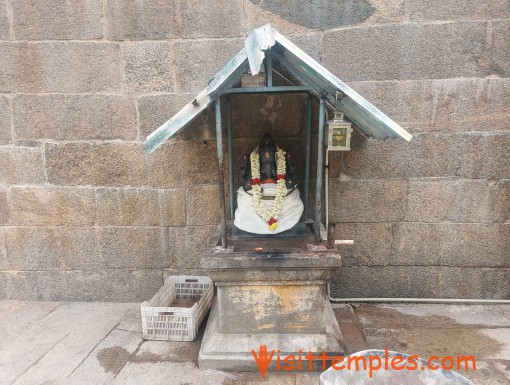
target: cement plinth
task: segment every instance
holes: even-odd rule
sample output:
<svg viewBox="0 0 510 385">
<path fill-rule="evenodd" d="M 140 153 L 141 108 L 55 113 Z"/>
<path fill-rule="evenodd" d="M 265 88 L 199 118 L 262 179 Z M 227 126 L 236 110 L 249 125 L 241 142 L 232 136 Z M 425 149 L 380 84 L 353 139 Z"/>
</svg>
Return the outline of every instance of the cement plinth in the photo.
<svg viewBox="0 0 510 385">
<path fill-rule="evenodd" d="M 335 356 L 343 355 L 345 351 L 340 330 L 327 297 L 326 286 L 332 275 L 341 265 L 341 259 L 336 251 L 309 252 L 305 246 L 300 252 L 295 250 L 289 253 L 271 252 L 258 254 L 245 251 L 236 252 L 235 244 L 229 252 L 217 247 L 210 250 L 210 253 L 202 258 L 201 263 L 217 286 L 217 294 L 208 322 L 198 359 L 200 368 L 242 371 L 257 371 L 258 367 L 252 353 L 252 349 L 258 353 L 261 345 L 266 345 L 269 351 L 275 349 L 275 354 L 269 370 L 274 369 L 279 350 L 282 358 L 289 355 L 305 355 L 309 352 L 318 353 L 325 352 Z M 321 362 L 317 361 L 314 367 L 319 370 Z"/>
</svg>

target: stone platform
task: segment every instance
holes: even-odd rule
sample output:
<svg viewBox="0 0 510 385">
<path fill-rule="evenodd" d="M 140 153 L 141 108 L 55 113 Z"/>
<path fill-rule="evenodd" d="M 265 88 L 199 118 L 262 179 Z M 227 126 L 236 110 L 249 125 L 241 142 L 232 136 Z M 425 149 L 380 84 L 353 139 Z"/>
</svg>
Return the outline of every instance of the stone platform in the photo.
<svg viewBox="0 0 510 385">
<path fill-rule="evenodd" d="M 314 241 L 309 231 L 305 237 L 259 239 L 252 237 L 230 240 L 230 248 L 226 249 L 217 246 L 219 242 L 213 241 L 212 246 L 200 262 L 216 285 L 217 293 L 207 326 L 199 355 L 199 368 L 242 371 L 254 371 L 259 370 L 251 350 L 258 352 L 261 345 L 266 345 L 269 351 L 275 350 L 275 355 L 269 370 L 274 369 L 278 350 L 281 356 L 294 355 L 305 355 L 309 352 L 337 356 L 345 353 L 342 336 L 326 293 L 326 286 L 333 274 L 341 265 L 341 258 L 337 251 L 314 247 L 312 252 L 307 246 Z"/>
</svg>

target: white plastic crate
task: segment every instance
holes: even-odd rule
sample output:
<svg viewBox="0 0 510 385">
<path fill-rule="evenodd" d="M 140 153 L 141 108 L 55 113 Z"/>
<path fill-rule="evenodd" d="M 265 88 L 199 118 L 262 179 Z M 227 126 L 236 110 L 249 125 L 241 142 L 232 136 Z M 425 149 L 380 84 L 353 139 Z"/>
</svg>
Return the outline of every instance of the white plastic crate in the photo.
<svg viewBox="0 0 510 385">
<path fill-rule="evenodd" d="M 164 286 L 148 301 L 143 302 L 141 306 L 141 312 L 143 335 L 143 339 L 154 340 L 191 341 L 196 339 L 198 329 L 212 303 L 214 292 L 213 284 L 209 277 L 195 276 L 169 276 L 165 281 Z M 187 307 L 169 306 L 174 300 L 195 300 L 200 299 L 191 307 Z"/>
</svg>

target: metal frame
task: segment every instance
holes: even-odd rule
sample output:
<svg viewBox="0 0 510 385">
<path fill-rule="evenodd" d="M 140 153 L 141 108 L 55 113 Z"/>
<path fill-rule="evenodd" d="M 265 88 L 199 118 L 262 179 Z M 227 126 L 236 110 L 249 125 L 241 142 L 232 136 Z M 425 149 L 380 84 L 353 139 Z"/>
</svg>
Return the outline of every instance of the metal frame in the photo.
<svg viewBox="0 0 510 385">
<path fill-rule="evenodd" d="M 320 234 L 322 202 L 322 195 L 324 159 L 323 153 L 324 147 L 325 99 L 321 97 L 319 108 L 318 145 L 317 170 L 316 193 L 315 201 L 316 205 L 314 218 L 316 241 L 320 242 Z M 225 181 L 223 155 L 222 122 L 220 96 L 215 101 L 217 150 L 218 158 L 218 180 L 219 186 L 222 234 L 222 247 L 227 248 L 225 192 Z M 220 95 L 239 94 L 272 93 L 292 93 L 297 92 L 302 93 L 315 89 L 309 86 L 272 86 L 272 56 L 269 50 L 265 52 L 266 58 L 266 87 L 233 88 L 225 89 Z M 304 219 L 308 220 L 308 209 L 311 155 L 312 107 L 312 97 L 309 96 L 306 103 L 305 121 L 306 127 L 306 155 L 304 190 Z M 228 95 L 226 99 L 228 152 L 229 181 L 230 203 L 230 219 L 234 220 L 235 206 L 235 196 L 233 162 L 232 111 L 231 100 Z"/>
</svg>

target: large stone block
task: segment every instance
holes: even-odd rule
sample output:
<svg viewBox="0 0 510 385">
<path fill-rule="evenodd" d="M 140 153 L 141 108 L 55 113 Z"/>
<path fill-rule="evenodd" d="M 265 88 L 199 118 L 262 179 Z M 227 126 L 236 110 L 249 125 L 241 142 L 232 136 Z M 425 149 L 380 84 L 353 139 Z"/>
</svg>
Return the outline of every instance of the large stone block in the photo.
<svg viewBox="0 0 510 385">
<path fill-rule="evenodd" d="M 147 156 L 147 161 L 149 184 L 154 187 L 167 188 L 185 187 L 200 184 L 213 184 L 217 179 L 218 174 L 217 167 L 217 162 L 216 147 L 214 143 L 206 145 L 196 142 L 174 142 L 170 141 L 160 147 L 153 153 Z"/>
<path fill-rule="evenodd" d="M 376 11 L 367 22 L 371 24 L 374 23 L 385 23 L 403 21 L 410 21 L 414 22 L 427 21 L 434 21 L 479 20 L 508 18 L 510 12 L 508 4 L 505 0 L 496 0 L 489 3 L 481 2 L 473 2 L 462 0 L 454 0 L 446 2 L 439 0 L 408 0 L 396 2 L 379 1 L 373 2 Z"/>
<path fill-rule="evenodd" d="M 338 2 L 332 3 L 326 0 L 310 2 L 307 1 L 303 2 L 297 1 L 295 2 L 283 3 L 277 0 L 269 0 L 262 2 L 255 0 L 249 0 L 253 3 L 258 5 L 271 12 L 279 15 L 283 18 L 295 24 L 304 26 L 304 28 L 325 30 L 339 28 L 345 26 L 362 24 L 374 12 L 374 8 L 369 2 L 365 0 L 354 3 L 344 2 Z"/>
<path fill-rule="evenodd" d="M 174 50 L 174 44 L 167 42 L 159 42 L 149 41 L 147 42 L 131 42 L 123 45 L 123 51 L 125 63 L 126 84 L 128 92 L 172 92 L 175 88 Z"/>
<path fill-rule="evenodd" d="M 440 267 L 439 272 L 440 283 L 439 286 L 439 298 L 468 298 L 491 299 L 510 299 L 510 287 L 507 283 L 510 278 L 510 269 L 496 268 L 480 268 L 458 267 Z"/>
<path fill-rule="evenodd" d="M 26 93 L 35 92 L 60 92 L 67 93 L 113 91 L 120 91 L 122 72 L 120 65 L 120 50 L 118 44 L 102 42 L 45 42 L 37 43 L 15 42 L 2 42 L 0 46 L 0 92 L 22 92 Z"/>
<path fill-rule="evenodd" d="M 186 196 L 186 208 L 187 226 L 208 225 L 215 225 L 219 223 L 220 216 L 219 191 L 218 185 L 204 185 L 187 188 Z"/>
<path fill-rule="evenodd" d="M 17 225 L 86 225 L 94 225 L 96 220 L 96 206 L 94 190 L 90 188 L 34 187 L 13 187 L 11 190 L 11 199 L 13 223 Z"/>
<path fill-rule="evenodd" d="M 510 133 L 498 132 L 496 133 L 423 134 L 417 135 L 408 143 L 401 140 L 383 141 L 362 138 L 357 135 L 353 141 L 352 150 L 346 154 L 343 172 L 355 178 L 402 178 L 425 177 L 458 177 L 492 179 L 507 178 L 510 173 L 510 153 L 506 150 L 510 144 Z"/>
<path fill-rule="evenodd" d="M 96 189 L 97 197 L 97 213 L 98 225 L 103 226 L 160 226 L 160 207 L 159 203 L 158 190 L 141 188 L 121 188 L 117 189 L 105 188 Z"/>
<path fill-rule="evenodd" d="M 136 110 L 134 101 L 125 97 L 109 95 L 75 95 L 51 94 L 49 95 L 17 95 L 13 100 L 13 117 L 15 134 L 18 139 L 43 139 L 66 140 L 97 139 L 123 139 L 128 140 L 136 138 Z"/>
<path fill-rule="evenodd" d="M 3 40 L 7 40 L 9 37 L 10 25 L 9 20 L 7 14 L 7 0 L 0 0 L 0 39 Z"/>
<path fill-rule="evenodd" d="M 141 144 L 127 144 L 115 142 L 106 142 L 102 143 L 47 143 L 45 147 L 46 163 L 49 181 L 54 184 L 61 185 L 84 185 L 107 186 L 143 186 L 147 184 L 147 168 L 145 162 L 146 156 L 143 152 Z"/>
<path fill-rule="evenodd" d="M 1 270 L 58 270 L 132 268 L 159 268 L 168 267 L 168 233 L 166 228 L 154 227 L 72 227 L 59 226 L 55 227 L 3 227 L 3 238 L 6 254 L 1 264 Z"/>
<path fill-rule="evenodd" d="M 19 147 L 0 147 L 0 178 L 0 185 L 8 186 L 12 185 L 33 184 L 39 184 L 44 183 L 45 177 L 41 150 L 37 148 Z"/>
<path fill-rule="evenodd" d="M 66 300 L 66 281 L 65 272 L 59 271 L 9 271 L 7 272 L 0 272 L 0 280 L 5 282 L 6 299 L 26 301 L 62 301 Z"/>
<path fill-rule="evenodd" d="M 0 96 L 0 145 L 7 144 L 11 142 L 11 118 L 9 101 L 8 97 Z"/>
<path fill-rule="evenodd" d="M 343 181 L 338 180 L 330 180 L 330 197 L 329 211 L 333 222 L 367 222 L 398 221 L 403 219 L 405 209 L 407 182 L 403 180 L 382 180 L 378 181 L 370 180 L 357 180 Z"/>
<path fill-rule="evenodd" d="M 243 6 L 241 0 L 234 0 L 230 1 L 218 0 L 203 2 L 196 0 L 191 1 L 181 0 L 173 2 L 155 1 L 147 3 L 138 1 L 114 0 L 108 2 L 107 8 L 108 18 L 108 37 L 113 40 L 149 40 L 175 38 L 187 38 L 243 36 Z"/>
<path fill-rule="evenodd" d="M 67 2 L 48 0 L 34 2 L 16 1 L 12 3 L 13 21 L 13 28 L 16 39 L 21 40 L 76 40 L 97 39 L 102 37 L 102 0 L 86 0 Z"/>
<path fill-rule="evenodd" d="M 203 255 L 204 249 L 209 243 L 212 235 L 216 229 L 216 225 L 211 225 L 207 226 L 193 226 L 173 228 L 169 228 L 169 244 L 170 268 L 175 269 L 198 269 L 200 266 L 200 259 Z"/>
<path fill-rule="evenodd" d="M 3 227 L 1 230 L 5 251 L 5 255 L 0 265 L 0 270 L 58 270 L 63 268 L 63 257 L 61 249 L 60 230 L 55 227 Z"/>
<path fill-rule="evenodd" d="M 65 273 L 66 281 L 66 290 L 65 295 L 67 301 L 95 301 L 118 302 L 140 302 L 148 300 L 156 293 L 163 284 L 161 269 L 152 269 L 144 268 L 142 269 L 121 269 L 99 270 L 74 270 Z"/>
<path fill-rule="evenodd" d="M 184 189 L 175 189 L 171 190 L 165 189 L 167 190 L 159 190 L 159 198 L 161 221 L 161 226 L 169 226 L 173 227 L 184 226 L 186 225 L 186 193 Z"/>
<path fill-rule="evenodd" d="M 508 252 L 510 245 L 510 224 L 463 224 L 441 223 L 428 224 L 422 223 L 402 223 L 395 226 L 392 248 L 391 264 L 398 265 L 437 265 L 460 266 L 497 267 L 510 267 L 510 256 Z"/>
<path fill-rule="evenodd" d="M 231 39 L 227 40 L 219 39 L 213 40 L 177 41 L 174 47 L 175 51 L 175 74 L 177 85 L 176 91 L 182 93 L 196 92 L 205 88 L 208 83 L 220 69 L 224 67 L 236 54 L 244 48 L 244 39 Z"/>
<path fill-rule="evenodd" d="M 496 50 L 487 39 L 487 24 L 482 22 L 455 22 L 457 23 L 405 24 L 395 24 L 373 27 L 347 29 L 324 33 L 322 57 L 324 66 L 341 77 L 343 81 L 364 80 L 413 79 L 467 77 L 484 77 L 490 75 L 496 75 L 506 78 L 510 72 L 510 65 L 495 60 L 491 53 Z M 343 54 L 342 60 L 338 60 L 338 52 L 349 52 L 348 56 Z M 448 54 L 437 54 L 443 52 Z"/>
<path fill-rule="evenodd" d="M 168 250 L 168 233 L 167 228 L 157 227 L 106 227 L 98 229 L 98 251 L 106 263 L 106 268 L 158 268 L 169 267 Z"/>
<path fill-rule="evenodd" d="M 510 22 L 508 16 L 510 13 L 508 5 L 506 3 L 506 20 L 496 20 L 488 23 L 487 29 L 493 39 L 492 43 L 493 47 L 491 50 L 491 55 L 490 59 L 486 58 L 482 58 L 484 64 L 488 67 L 488 71 L 495 75 L 506 73 L 508 75 L 508 57 L 510 57 L 510 45 L 508 42 L 508 37 L 510 33 Z"/>
<path fill-rule="evenodd" d="M 4 188 L 0 188 L 0 225 L 10 224 L 11 220 L 11 210 L 8 198 L 8 190 Z"/>
<path fill-rule="evenodd" d="M 412 222 L 491 222 L 501 218 L 503 213 L 498 212 L 503 208 L 502 202 L 504 191 L 500 191 L 496 186 L 492 187 L 486 180 L 448 180 L 440 179 L 438 180 L 410 180 L 409 185 L 409 191 L 407 208 L 404 220 Z"/>
<path fill-rule="evenodd" d="M 375 266 L 371 267 L 361 266 L 354 266 L 350 267 L 346 266 L 341 268 L 332 281 L 331 286 L 333 297 L 342 298 L 363 298 L 367 297 L 380 298 L 400 298 L 405 297 L 440 298 L 440 291 L 439 287 L 440 279 L 440 267 L 432 266 Z"/>
<path fill-rule="evenodd" d="M 140 269 L 136 270 L 126 269 L 116 269 L 112 270 L 84 270 L 62 271 L 36 271 L 0 272 L 0 282 L 6 282 L 6 298 L 16 300 L 72 301 L 87 301 L 140 302 L 151 298 L 162 285 L 162 274 L 160 269 Z"/>
<path fill-rule="evenodd" d="M 171 118 L 183 107 L 189 102 L 194 99 L 195 94 L 164 94 L 162 95 L 148 95 L 140 97 L 138 101 L 139 122 L 141 139 L 144 139 L 155 130 Z M 183 130 L 183 134 L 189 133 L 191 127 L 187 127 Z"/>
<path fill-rule="evenodd" d="M 452 131 L 456 132 L 509 130 L 508 117 L 510 113 L 510 104 L 506 102 L 510 96 L 510 82 L 506 79 L 487 78 L 483 79 L 448 79 L 426 80 L 349 82 L 350 86 L 407 130 L 411 132 Z"/>
<path fill-rule="evenodd" d="M 393 225 L 389 223 L 338 223 L 336 226 L 335 238 L 343 240 L 353 240 L 355 245 L 349 246 L 338 246 L 342 257 L 342 266 L 383 266 L 389 264 L 391 252 L 392 234 L 392 229 Z"/>
</svg>

